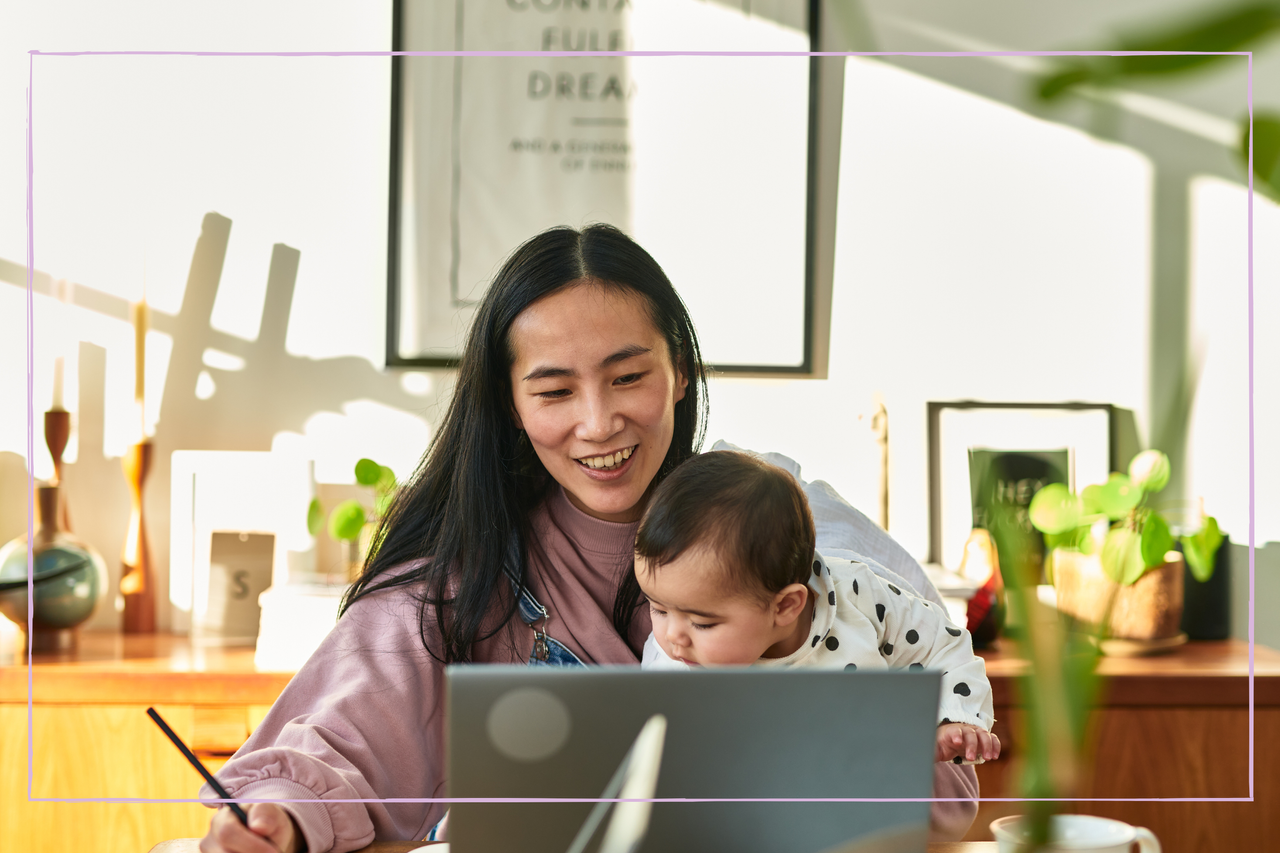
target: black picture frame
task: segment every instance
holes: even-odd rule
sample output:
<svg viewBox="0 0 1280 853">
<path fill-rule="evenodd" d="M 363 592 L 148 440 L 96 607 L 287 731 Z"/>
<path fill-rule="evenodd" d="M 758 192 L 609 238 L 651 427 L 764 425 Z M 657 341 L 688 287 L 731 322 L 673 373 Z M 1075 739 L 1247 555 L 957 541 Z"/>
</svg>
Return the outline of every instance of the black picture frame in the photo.
<svg viewBox="0 0 1280 853">
<path fill-rule="evenodd" d="M 802 328 L 802 361 L 798 364 L 708 364 L 711 369 L 722 373 L 812 376 L 825 372 L 825 354 L 816 359 L 814 354 L 819 332 L 815 329 L 816 273 L 819 239 L 819 136 L 823 106 L 823 75 L 818 57 L 809 57 L 809 78 L 805 207 L 804 266 Z M 401 187 L 404 154 L 403 76 L 405 56 L 393 55 L 391 59 L 391 88 L 388 220 L 386 340 L 385 365 L 389 368 L 456 368 L 461 354 L 407 356 L 400 353 L 401 289 Z M 807 0 L 807 9 L 810 50 L 820 50 L 822 27 L 822 0 Z M 392 25 L 392 52 L 405 52 L 404 9 L 408 0 L 393 0 Z"/>
<path fill-rule="evenodd" d="M 1117 469 L 1117 421 L 1113 404 L 1078 402 L 1048 403 L 958 401 L 941 402 L 929 401 L 927 406 L 928 478 L 929 500 L 929 531 L 927 563 L 938 564 L 942 562 L 943 516 L 941 433 L 942 413 L 947 410 L 973 411 L 977 410 L 1032 411 L 1038 410 L 1081 411 L 1100 411 L 1105 413 L 1107 424 L 1107 464 L 1109 472 Z"/>
</svg>

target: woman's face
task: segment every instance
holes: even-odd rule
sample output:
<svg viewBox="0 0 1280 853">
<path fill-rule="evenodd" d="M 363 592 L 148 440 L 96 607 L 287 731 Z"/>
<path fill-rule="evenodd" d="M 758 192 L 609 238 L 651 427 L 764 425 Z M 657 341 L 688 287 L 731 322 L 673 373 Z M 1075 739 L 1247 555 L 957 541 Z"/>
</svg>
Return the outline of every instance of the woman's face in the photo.
<svg viewBox="0 0 1280 853">
<path fill-rule="evenodd" d="M 516 427 L 525 431 L 536 454 L 576 507 L 599 519 L 621 522 L 636 521 L 642 515 L 644 496 L 666 455 L 673 437 L 675 404 L 683 398 L 689 381 L 673 364 L 664 338 L 651 321 L 645 300 L 634 293 L 579 281 L 540 299 L 524 310 L 511 325 L 513 411 Z"/>
</svg>

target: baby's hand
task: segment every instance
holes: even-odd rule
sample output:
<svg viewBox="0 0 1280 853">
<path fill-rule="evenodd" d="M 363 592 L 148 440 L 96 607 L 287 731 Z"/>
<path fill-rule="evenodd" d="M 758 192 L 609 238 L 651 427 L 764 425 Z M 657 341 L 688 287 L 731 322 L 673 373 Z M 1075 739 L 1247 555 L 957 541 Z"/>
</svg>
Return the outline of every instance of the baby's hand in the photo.
<svg viewBox="0 0 1280 853">
<path fill-rule="evenodd" d="M 935 760 L 940 762 L 949 760 L 977 762 L 998 758 L 1000 751 L 1000 742 L 997 736 L 974 725 L 962 723 L 946 723 L 937 728 Z"/>
</svg>

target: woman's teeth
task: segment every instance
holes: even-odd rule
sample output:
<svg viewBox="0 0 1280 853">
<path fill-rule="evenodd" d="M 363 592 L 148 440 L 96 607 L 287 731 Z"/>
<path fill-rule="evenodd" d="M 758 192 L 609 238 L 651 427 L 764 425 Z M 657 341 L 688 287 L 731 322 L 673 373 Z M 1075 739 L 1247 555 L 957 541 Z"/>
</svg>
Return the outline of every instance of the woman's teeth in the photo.
<svg viewBox="0 0 1280 853">
<path fill-rule="evenodd" d="M 628 448 L 609 455 L 577 459 L 579 463 L 591 468 L 596 469 L 610 470 L 619 466 L 621 463 L 629 458 L 634 448 Z"/>
</svg>

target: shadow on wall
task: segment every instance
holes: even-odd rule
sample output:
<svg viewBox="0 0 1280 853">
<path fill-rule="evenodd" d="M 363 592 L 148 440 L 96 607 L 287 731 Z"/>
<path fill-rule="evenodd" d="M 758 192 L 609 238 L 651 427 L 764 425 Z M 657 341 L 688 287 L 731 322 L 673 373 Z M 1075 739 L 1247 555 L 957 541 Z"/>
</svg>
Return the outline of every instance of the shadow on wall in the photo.
<svg viewBox="0 0 1280 853">
<path fill-rule="evenodd" d="M 176 316 L 152 310 L 151 327 L 172 337 L 173 345 L 155 437 L 154 465 L 146 483 L 145 500 L 151 553 L 157 577 L 158 624 L 162 630 L 169 626 L 168 587 L 169 555 L 170 457 L 174 450 L 270 451 L 275 434 L 285 431 L 305 433 L 308 419 L 320 412 L 344 413 L 344 403 L 368 399 L 425 418 L 450 391 L 451 382 L 434 382 L 431 396 L 415 396 L 402 389 L 399 374 L 385 372 L 361 357 L 314 359 L 286 353 L 285 342 L 300 256 L 299 251 L 283 244 L 273 246 L 260 330 L 256 340 L 248 341 L 213 329 L 210 322 L 233 222 L 217 213 L 207 213 L 196 245 L 181 306 Z M 65 484 L 73 529 L 102 553 L 110 568 L 112 589 L 118 588 L 121 550 L 128 517 L 128 493 L 118 459 L 103 454 L 103 426 L 106 350 L 92 344 L 80 343 L 80 397 L 75 424 L 79 437 L 78 462 L 66 465 Z M 17 534 L 25 530 L 25 466 L 15 454 L 0 454 L 0 531 L 14 527 L 12 492 L 18 496 Z M 76 284 L 75 304 L 125 322 L 129 316 L 127 300 Z M 0 280 L 25 288 L 26 268 L 0 259 Z M 207 349 L 229 354 L 245 365 L 239 370 L 220 369 L 205 363 Z M 110 606 L 100 608 L 87 627 L 116 628 L 119 618 Z M 52 276 L 37 272 L 32 285 L 37 292 L 53 293 Z M 197 382 L 213 391 L 197 398 Z M 263 489 L 264 483 L 245 483 L 246 488 Z M 36 447 L 43 447 L 42 435 L 35 436 Z"/>
<path fill-rule="evenodd" d="M 1269 542 L 1255 547 L 1254 575 L 1256 611 L 1254 615 L 1255 640 L 1257 644 L 1280 650 L 1280 622 L 1272 604 L 1280 600 L 1280 542 Z M 1249 554 L 1247 544 L 1230 544 L 1231 576 L 1231 615 L 1232 637 L 1242 640 L 1248 640 L 1249 600 Z"/>
</svg>

